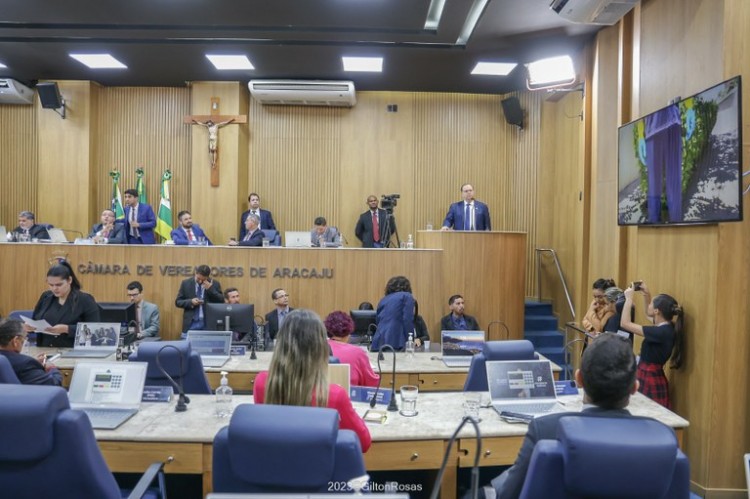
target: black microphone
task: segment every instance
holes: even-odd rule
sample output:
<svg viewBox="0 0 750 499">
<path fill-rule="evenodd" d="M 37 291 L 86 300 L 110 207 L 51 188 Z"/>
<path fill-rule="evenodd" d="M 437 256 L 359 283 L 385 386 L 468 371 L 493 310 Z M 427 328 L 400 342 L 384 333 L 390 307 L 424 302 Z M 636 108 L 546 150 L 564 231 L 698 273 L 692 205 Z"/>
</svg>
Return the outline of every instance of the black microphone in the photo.
<svg viewBox="0 0 750 499">
<path fill-rule="evenodd" d="M 191 402 L 184 392 L 182 376 L 180 378 L 180 384 L 176 383 L 163 367 L 160 361 L 160 355 L 165 349 L 170 348 L 177 350 L 179 356 L 180 372 L 183 372 L 183 361 L 184 361 L 182 353 L 175 345 L 165 345 L 160 348 L 156 355 L 156 363 L 162 374 L 167 377 L 172 384 L 177 390 L 179 395 L 178 401 L 174 411 L 179 412 L 183 412 L 187 410 L 187 404 Z"/>
<path fill-rule="evenodd" d="M 73 233 L 79 236 L 81 238 L 79 239 L 84 239 L 84 234 L 80 231 L 72 229 L 69 229 L 61 228 L 59 229 L 66 233 L 69 232 Z"/>
<path fill-rule="evenodd" d="M 430 499 L 437 499 L 444 473 L 446 469 L 448 459 L 450 455 L 451 448 L 458 434 L 465 424 L 469 421 L 473 426 L 476 434 L 477 446 L 474 462 L 471 473 L 471 495 L 472 499 L 478 499 L 479 483 L 479 460 L 481 455 L 482 439 L 478 424 L 476 420 L 470 416 L 465 416 L 449 440 L 447 448 L 431 494 Z"/>
<path fill-rule="evenodd" d="M 378 394 L 382 383 L 382 370 L 380 364 L 382 353 L 385 350 L 389 350 L 393 353 L 392 374 L 391 398 L 388 405 L 387 410 L 391 412 L 395 412 L 398 411 L 398 407 L 395 394 L 395 379 L 396 357 L 395 349 L 390 344 L 384 344 L 379 348 L 378 362 L 379 380 L 374 394 L 370 401 L 370 407 L 374 408 L 376 403 Z"/>
<path fill-rule="evenodd" d="M 569 347 L 575 343 L 581 342 L 582 343 L 586 341 L 582 338 L 577 338 L 570 341 L 564 345 L 563 351 L 566 356 L 566 371 L 567 379 L 570 380 L 572 379 L 572 368 L 570 365 L 569 358 L 570 352 L 568 351 Z M 591 334 L 592 333 L 585 332 L 586 337 L 594 338 L 597 337 Z"/>
<path fill-rule="evenodd" d="M 510 336 L 510 332 L 508 327 L 503 321 L 495 320 L 497 321 L 493 321 L 488 324 L 488 336 L 492 326 L 496 324 L 502 325 L 506 332 L 506 336 L 505 339 L 508 340 Z"/>
</svg>

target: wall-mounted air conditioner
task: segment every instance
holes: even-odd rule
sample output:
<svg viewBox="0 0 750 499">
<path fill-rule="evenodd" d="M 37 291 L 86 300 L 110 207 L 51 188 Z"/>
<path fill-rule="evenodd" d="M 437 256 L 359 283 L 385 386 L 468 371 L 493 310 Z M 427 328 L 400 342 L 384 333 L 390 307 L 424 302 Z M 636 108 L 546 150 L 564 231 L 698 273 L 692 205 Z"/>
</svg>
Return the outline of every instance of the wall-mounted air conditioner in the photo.
<svg viewBox="0 0 750 499">
<path fill-rule="evenodd" d="M 637 4 L 641 0 L 552 0 L 549 7 L 564 18 L 572 22 L 579 23 L 605 25 L 614 25 Z"/>
<path fill-rule="evenodd" d="M 34 93 L 32 89 L 21 83 L 10 78 L 0 78 L 0 104 L 12 104 L 29 105 L 33 103 Z"/>
<path fill-rule="evenodd" d="M 353 107 L 356 103 L 356 96 L 353 82 L 349 81 L 288 80 L 251 80 L 248 85 L 252 96 L 262 104 L 267 105 L 287 105 L 320 106 Z"/>
</svg>

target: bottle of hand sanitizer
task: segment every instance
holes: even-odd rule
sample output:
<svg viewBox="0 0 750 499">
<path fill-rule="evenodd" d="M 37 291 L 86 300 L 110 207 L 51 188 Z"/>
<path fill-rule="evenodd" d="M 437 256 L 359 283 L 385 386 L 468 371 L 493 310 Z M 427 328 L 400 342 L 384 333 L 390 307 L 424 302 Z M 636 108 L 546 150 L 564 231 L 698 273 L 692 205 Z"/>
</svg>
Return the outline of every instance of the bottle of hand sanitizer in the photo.
<svg viewBox="0 0 750 499">
<path fill-rule="evenodd" d="M 232 398 L 233 390 L 228 384 L 228 380 L 227 378 L 228 372 L 224 371 L 221 371 L 221 377 L 220 386 L 215 390 L 216 398 L 216 415 L 220 418 L 225 418 L 231 416 L 232 412 Z"/>
<path fill-rule="evenodd" d="M 408 339 L 407 340 L 405 344 L 405 348 L 406 358 L 410 360 L 414 358 L 415 348 L 415 343 L 413 337 L 413 333 L 409 333 Z"/>
<path fill-rule="evenodd" d="M 409 234 L 407 240 L 406 248 L 409 249 L 414 249 L 414 242 L 412 234 Z"/>
</svg>

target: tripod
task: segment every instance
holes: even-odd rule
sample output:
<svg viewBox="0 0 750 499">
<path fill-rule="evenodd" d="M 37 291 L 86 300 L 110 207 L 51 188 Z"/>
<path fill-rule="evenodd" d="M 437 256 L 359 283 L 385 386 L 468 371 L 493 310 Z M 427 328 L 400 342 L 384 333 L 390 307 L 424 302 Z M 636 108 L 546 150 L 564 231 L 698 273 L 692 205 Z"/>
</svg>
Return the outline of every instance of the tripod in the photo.
<svg viewBox="0 0 750 499">
<path fill-rule="evenodd" d="M 395 219 L 392 209 L 386 209 L 386 218 L 381 228 L 382 235 L 381 239 L 383 242 L 383 248 L 393 247 L 398 248 L 400 247 L 400 239 L 397 230 Z M 396 242 L 395 246 L 391 246 L 391 238 L 395 235 Z"/>
</svg>

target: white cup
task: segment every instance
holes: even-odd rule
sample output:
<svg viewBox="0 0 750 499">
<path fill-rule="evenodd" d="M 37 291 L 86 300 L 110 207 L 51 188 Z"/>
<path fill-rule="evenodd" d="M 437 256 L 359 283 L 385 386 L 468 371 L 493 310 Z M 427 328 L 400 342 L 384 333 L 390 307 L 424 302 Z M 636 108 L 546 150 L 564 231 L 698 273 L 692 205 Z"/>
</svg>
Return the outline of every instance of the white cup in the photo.
<svg viewBox="0 0 750 499">
<path fill-rule="evenodd" d="M 270 240 L 267 238 L 263 238 L 262 241 L 262 247 L 269 247 L 270 245 Z"/>
<path fill-rule="evenodd" d="M 426 230 L 430 231 L 434 229 L 433 228 L 432 222 L 428 221 L 426 225 Z"/>
<path fill-rule="evenodd" d="M 423 340 L 424 350 L 426 352 L 430 351 L 430 342 L 429 340 L 425 340 L 424 342 Z"/>
<path fill-rule="evenodd" d="M 416 416 L 418 413 L 416 409 L 418 394 L 418 386 L 414 385 L 403 385 L 400 389 L 400 393 L 402 405 L 400 412 L 401 416 L 411 417 Z"/>
</svg>

